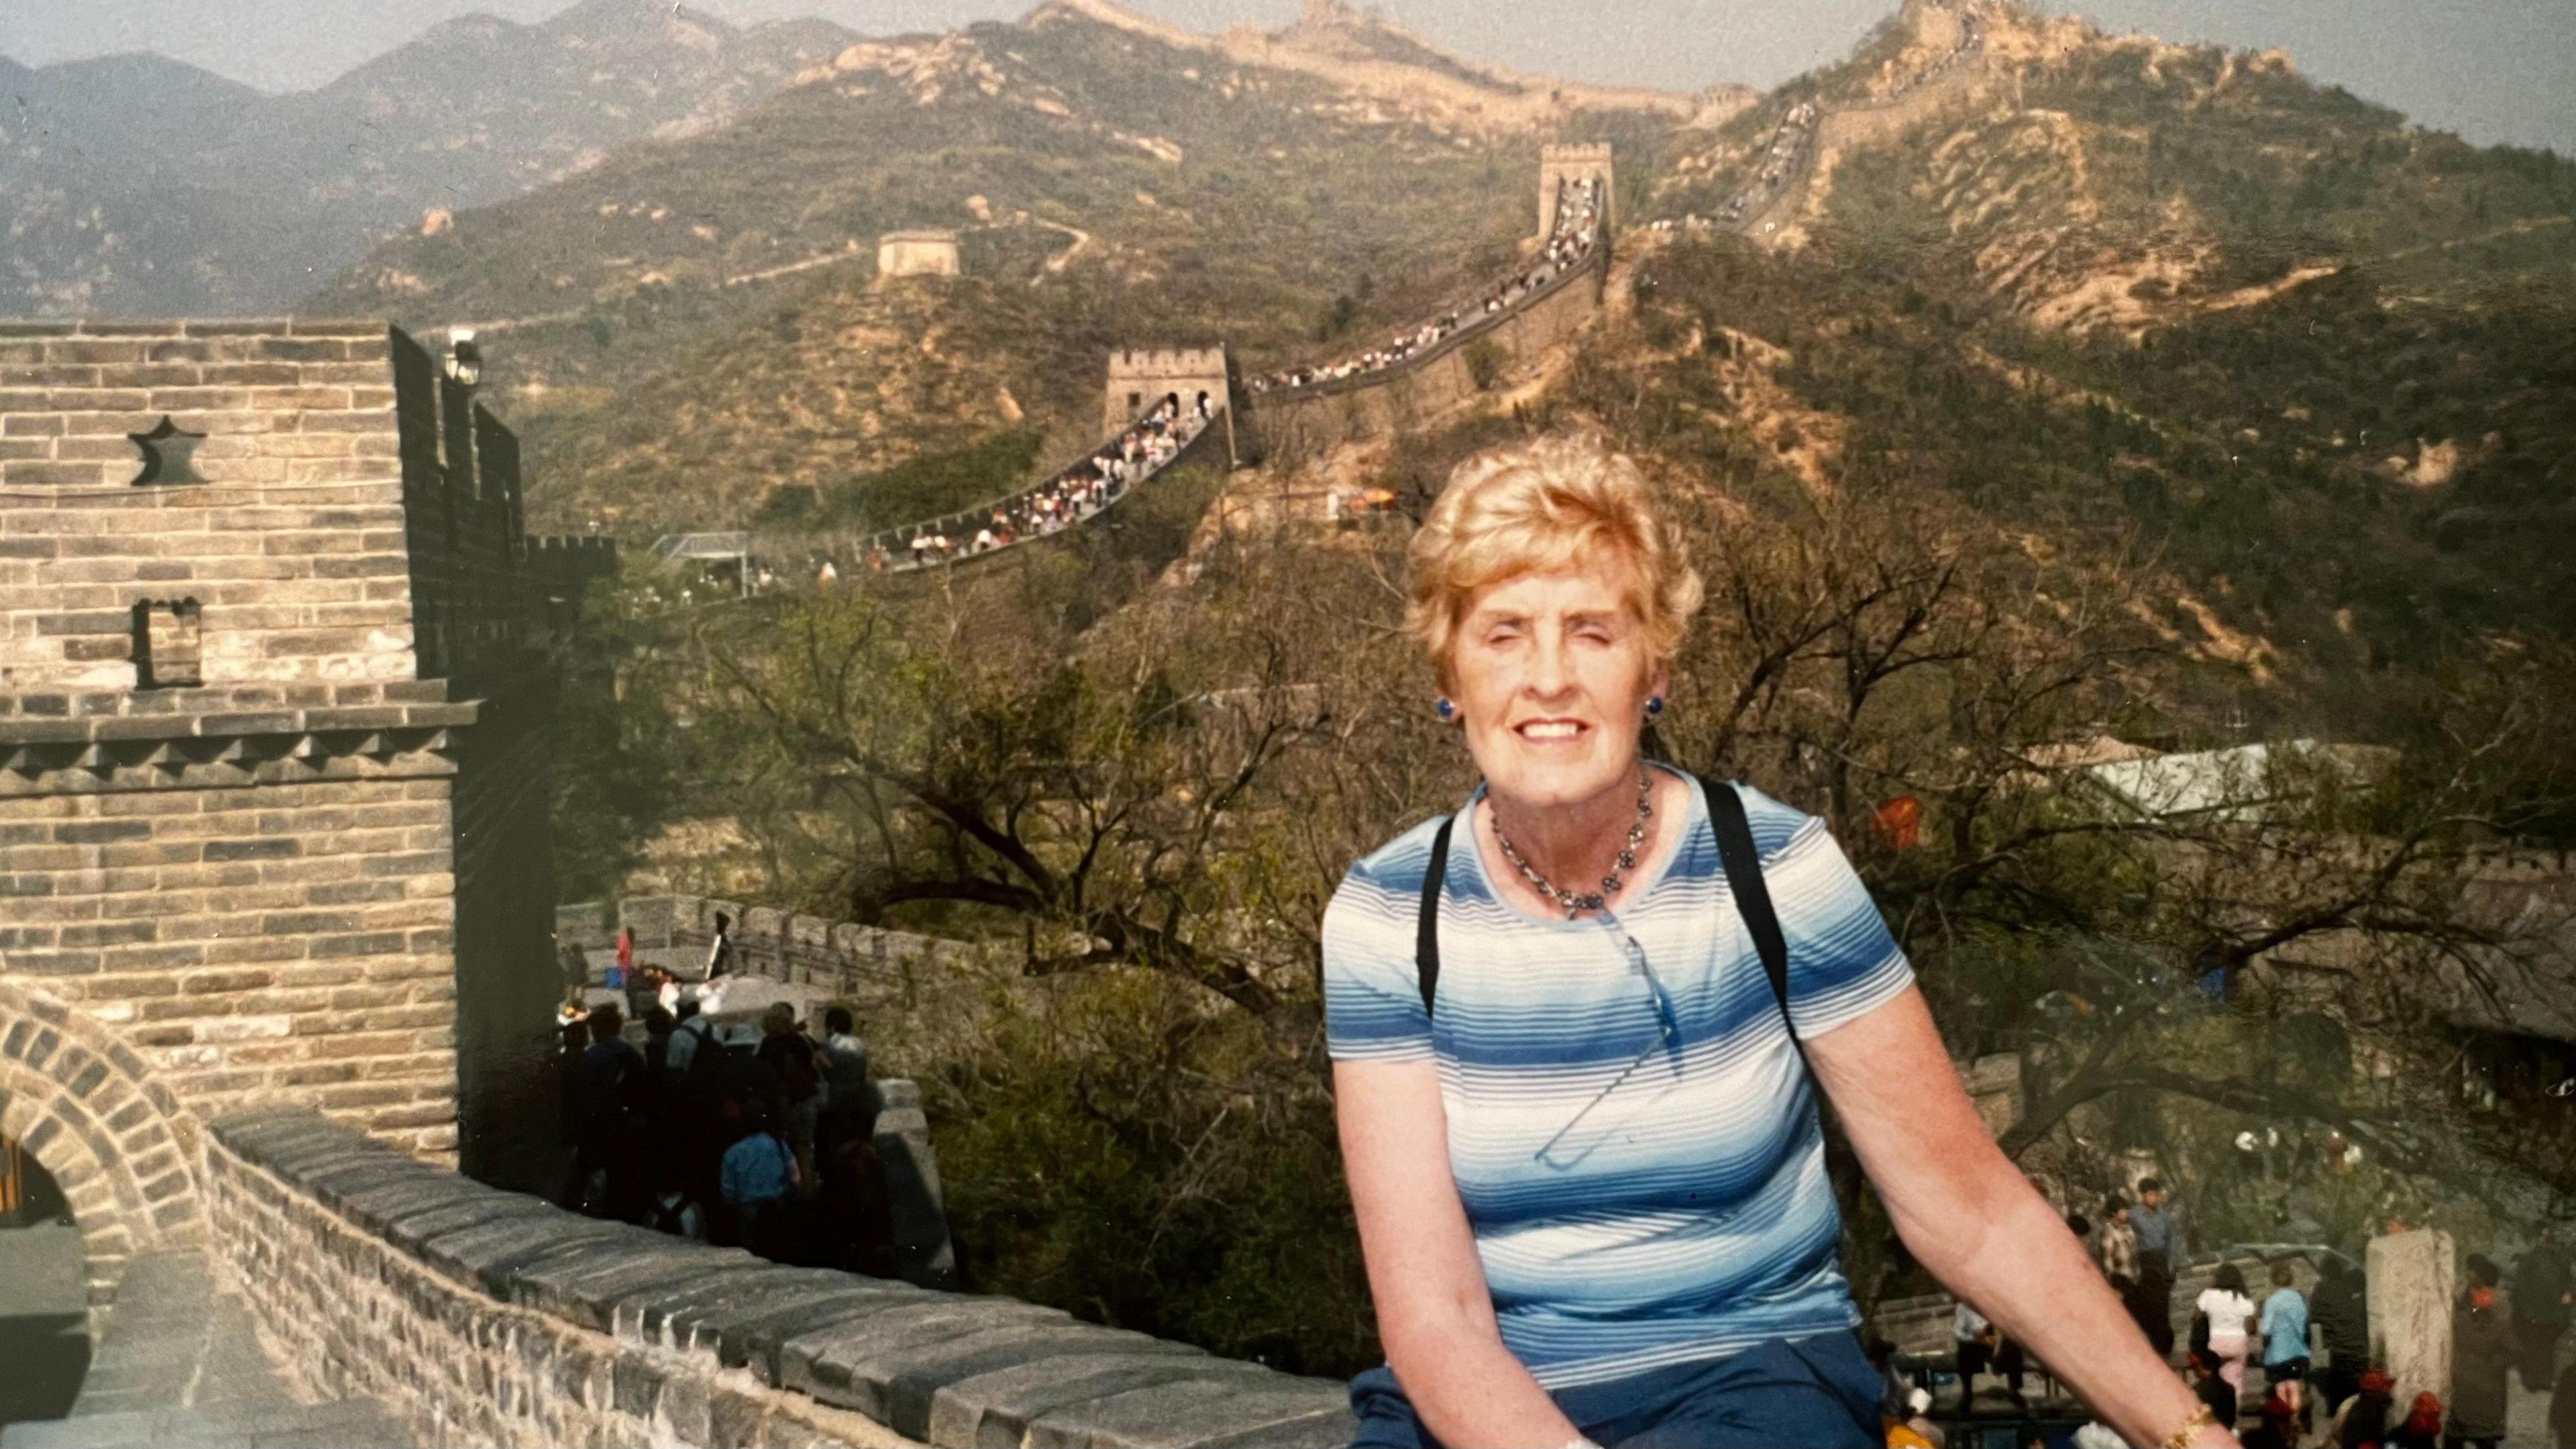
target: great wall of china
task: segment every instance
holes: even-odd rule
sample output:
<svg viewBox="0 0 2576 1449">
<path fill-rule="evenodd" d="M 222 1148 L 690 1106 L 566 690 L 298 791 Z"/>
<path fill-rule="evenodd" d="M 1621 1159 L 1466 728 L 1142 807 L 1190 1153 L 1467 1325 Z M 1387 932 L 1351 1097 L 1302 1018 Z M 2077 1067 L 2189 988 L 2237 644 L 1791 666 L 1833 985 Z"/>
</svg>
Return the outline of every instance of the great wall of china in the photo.
<svg viewBox="0 0 2576 1449">
<path fill-rule="evenodd" d="M 59 1183 L 78 1225 L 99 1352 L 92 1377 L 161 1411 L 211 1411 L 222 1364 L 256 1379 L 254 1336 L 278 1379 L 268 1413 L 357 1406 L 413 1441 L 1326 1446 L 1351 1432 L 1343 1385 L 1291 1377 L 1008 1300 L 796 1267 L 567 1213 L 531 1195 L 558 1143 L 553 1053 L 561 939 L 596 951 L 606 917 L 555 909 L 547 816 L 548 604 L 616 565 L 612 544 L 525 537 L 516 437 L 475 399 L 472 373 L 377 321 L 0 322 L 0 1077 L 0 1133 Z M 1426 324 L 1359 372 L 1242 389 L 1221 349 L 1123 351 L 1110 363 L 1103 430 L 1116 438 L 1159 401 L 1210 406 L 1174 452 L 1293 453 L 1400 428 L 1479 391 L 1474 354 L 1488 341 L 1526 364 L 1601 310 L 1614 231 L 1608 147 L 1549 147 L 1540 179 L 1541 257 L 1503 304 Z M 744 910 L 747 975 L 806 992 L 861 997 L 960 946 Z M 914 1101 L 889 1082 L 889 1128 L 936 1208 L 936 1171 Z M 625 902 L 626 919 L 685 947 L 713 904 Z M 178 1291 L 192 1357 L 164 1361 L 167 1296 L 118 1307 L 128 1281 Z M 1547 250 L 1574 197 L 1588 210 L 1579 249 Z M 938 1246 L 923 1232 L 918 1277 L 936 1282 Z"/>
<path fill-rule="evenodd" d="M 879 531 L 861 542 L 859 554 L 871 571 L 894 573 L 982 558 L 1103 516 L 1133 488 L 1188 456 L 1210 453 L 1222 441 L 1229 467 L 1257 458 L 1302 457 L 1352 439 L 1389 433 L 1444 410 L 1481 390 L 1473 349 L 1496 345 L 1512 366 L 1526 365 L 1579 330 L 1601 307 L 1610 263 L 1610 196 L 1615 179 L 1610 146 L 1598 143 L 1544 146 L 1539 185 L 1540 251 L 1521 272 L 1436 319 L 1398 333 L 1364 368 L 1294 380 L 1289 372 L 1243 385 L 1224 346 L 1120 349 L 1107 360 L 1102 445 L 1032 486 L 955 512 Z"/>
<path fill-rule="evenodd" d="M 1539 187 L 1539 239 L 1543 245 L 1562 227 L 1569 184 L 1595 187 L 1597 237 L 1588 237 L 1581 258 L 1495 310 L 1440 330 L 1437 340 L 1373 370 L 1305 382 L 1293 388 L 1242 387 L 1224 348 L 1121 350 L 1109 360 L 1102 448 L 1037 485 L 956 513 L 880 531 L 862 547 L 887 572 L 979 557 L 1016 542 L 1055 533 L 1005 530 L 994 545 L 976 546 L 975 535 L 1002 519 L 1024 517 L 1031 503 L 1092 475 L 1093 462 L 1118 447 L 1122 430 L 1155 402 L 1209 396 L 1219 411 L 1229 462 L 1305 458 L 1355 439 L 1388 435 L 1441 414 L 1483 389 L 1472 351 L 1480 341 L 1499 345 L 1512 366 L 1526 366 L 1579 331 L 1603 307 L 1612 264 L 1614 165 L 1609 145 L 1577 143 L 1543 146 Z M 1948 47 L 1872 100 L 1835 107 L 1806 101 L 1790 110 L 1755 151 L 1752 174 L 1715 217 L 1683 217 L 1653 224 L 1653 230 L 1722 230 L 1767 240 L 1794 223 L 1842 150 L 1894 136 L 1950 107 L 1973 87 L 1985 47 L 1979 18 L 1954 0 L 1923 0 L 1919 10 L 1952 28 Z M 1066 524 L 1086 523 L 1126 494 L 1124 478 L 1115 494 L 1063 516 Z M 1208 452 L 1194 432 L 1182 452 Z M 939 541 L 925 550 L 911 545 L 924 536 Z"/>
</svg>

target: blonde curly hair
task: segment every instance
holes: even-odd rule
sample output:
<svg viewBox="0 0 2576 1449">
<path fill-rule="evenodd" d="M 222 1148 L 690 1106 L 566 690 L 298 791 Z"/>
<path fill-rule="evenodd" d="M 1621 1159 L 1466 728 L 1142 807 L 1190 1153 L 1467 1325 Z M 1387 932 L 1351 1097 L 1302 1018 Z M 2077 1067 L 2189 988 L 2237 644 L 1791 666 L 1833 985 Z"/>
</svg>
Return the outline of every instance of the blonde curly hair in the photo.
<svg viewBox="0 0 2576 1449">
<path fill-rule="evenodd" d="M 1613 549 L 1630 564 L 1630 602 L 1645 627 L 1651 666 L 1672 660 L 1703 597 L 1702 579 L 1690 562 L 1680 528 L 1659 509 L 1651 486 L 1635 463 L 1592 437 L 1548 437 L 1487 451 L 1460 464 L 1408 548 L 1409 594 L 1404 627 L 1419 641 L 1446 685 L 1457 628 L 1471 596 L 1485 586 L 1525 572 L 1583 566 L 1601 549 Z"/>
</svg>

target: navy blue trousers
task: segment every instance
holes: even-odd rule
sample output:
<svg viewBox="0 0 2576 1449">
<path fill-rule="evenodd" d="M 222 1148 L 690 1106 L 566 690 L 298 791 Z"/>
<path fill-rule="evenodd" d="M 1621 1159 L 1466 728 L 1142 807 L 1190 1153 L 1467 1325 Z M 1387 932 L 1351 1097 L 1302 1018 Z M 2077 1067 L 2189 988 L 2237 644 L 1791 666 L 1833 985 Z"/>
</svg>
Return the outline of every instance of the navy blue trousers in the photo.
<svg viewBox="0 0 2576 1449">
<path fill-rule="evenodd" d="M 1551 1392 L 1551 1398 L 1587 1437 L 1611 1449 L 1877 1449 L 1885 1442 L 1879 1411 L 1884 1379 L 1868 1361 L 1855 1334 L 1845 1331 L 1794 1340 L 1775 1340 L 1724 1358 L 1658 1370 L 1599 1384 Z M 1444 1449 L 1419 1419 L 1390 1369 L 1383 1366 L 1363 1372 L 1351 1382 L 1352 1409 L 1360 1424 L 1353 1449 Z"/>
</svg>

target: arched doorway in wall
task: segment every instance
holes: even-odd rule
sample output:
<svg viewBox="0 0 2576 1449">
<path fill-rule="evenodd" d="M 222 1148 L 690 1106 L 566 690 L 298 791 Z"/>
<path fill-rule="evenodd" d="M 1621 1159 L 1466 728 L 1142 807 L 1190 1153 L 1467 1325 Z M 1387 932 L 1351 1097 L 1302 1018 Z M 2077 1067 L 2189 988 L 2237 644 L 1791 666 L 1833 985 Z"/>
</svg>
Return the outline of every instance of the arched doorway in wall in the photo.
<svg viewBox="0 0 2576 1449">
<path fill-rule="evenodd" d="M 58 1418 L 67 1414 L 88 1366 L 92 1347 L 81 1237 L 67 1199 L 53 1176 L 15 1140 L 0 1135 L 0 1367 L 0 1427 L 17 1422 Z"/>
<path fill-rule="evenodd" d="M 79 1243 L 82 1280 L 93 1328 L 113 1302 L 126 1263 L 140 1251 L 205 1243 L 205 1221 L 195 1174 L 195 1126 L 165 1085 L 151 1079 L 150 1065 L 113 1026 L 15 981 L 0 978 L 0 1137 L 15 1146 L 22 1184 L 46 1183 L 67 1207 Z"/>
</svg>

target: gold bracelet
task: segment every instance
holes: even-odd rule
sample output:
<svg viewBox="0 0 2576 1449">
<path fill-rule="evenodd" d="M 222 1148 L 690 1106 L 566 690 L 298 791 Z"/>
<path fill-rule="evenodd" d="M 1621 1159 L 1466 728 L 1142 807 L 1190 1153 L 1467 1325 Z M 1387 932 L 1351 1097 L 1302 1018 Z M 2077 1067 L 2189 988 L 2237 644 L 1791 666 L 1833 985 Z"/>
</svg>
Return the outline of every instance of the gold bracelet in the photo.
<svg viewBox="0 0 2576 1449">
<path fill-rule="evenodd" d="M 2208 1405 L 2204 1403 L 2197 1407 L 2192 1415 L 2162 1441 L 2159 1449 L 2189 1449 L 2193 1441 L 2203 1429 L 2217 1426 L 2217 1419 Z"/>
</svg>

